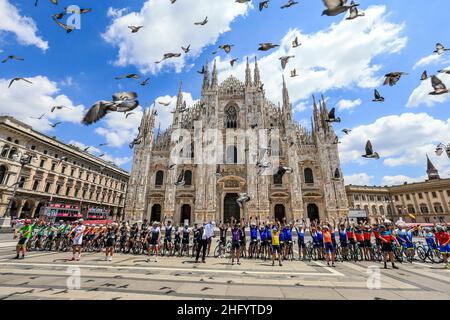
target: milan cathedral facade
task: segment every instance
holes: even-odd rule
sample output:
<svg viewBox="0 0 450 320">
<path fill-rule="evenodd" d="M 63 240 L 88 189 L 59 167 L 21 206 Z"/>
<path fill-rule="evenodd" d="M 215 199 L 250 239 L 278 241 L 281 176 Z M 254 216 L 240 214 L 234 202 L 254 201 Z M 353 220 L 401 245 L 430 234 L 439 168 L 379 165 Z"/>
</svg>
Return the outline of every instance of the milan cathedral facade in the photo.
<svg viewBox="0 0 450 320">
<path fill-rule="evenodd" d="M 156 113 L 147 108 L 143 116 L 140 129 L 142 140 L 135 148 L 132 171 L 128 189 L 125 213 L 125 218 L 134 221 L 142 220 L 159 221 L 170 219 L 179 224 L 209 221 L 228 221 L 231 217 L 238 218 L 281 219 L 285 216 L 288 221 L 304 218 L 321 219 L 331 216 L 341 216 L 348 213 L 348 204 L 339 160 L 337 138 L 334 129 L 327 120 L 328 110 L 323 99 L 315 103 L 311 131 L 294 122 L 288 90 L 284 78 L 282 86 L 282 105 L 276 105 L 266 99 L 257 62 L 252 71 L 248 60 L 243 83 L 232 75 L 219 84 L 215 64 L 211 75 L 206 65 L 200 101 L 188 107 L 184 101 L 181 84 L 171 126 L 164 132 L 155 129 Z M 236 200 L 242 192 L 249 195 L 250 199 L 241 209 Z M 292 167 L 292 172 L 281 175 L 276 172 L 279 166 Z M 273 170 L 264 168 L 264 175 L 261 172 L 262 153 Z M 203 161 L 206 154 L 213 154 L 214 161 Z M 184 185 L 175 185 L 181 173 Z M 252 145 L 258 145 L 257 152 L 251 155 Z"/>
</svg>

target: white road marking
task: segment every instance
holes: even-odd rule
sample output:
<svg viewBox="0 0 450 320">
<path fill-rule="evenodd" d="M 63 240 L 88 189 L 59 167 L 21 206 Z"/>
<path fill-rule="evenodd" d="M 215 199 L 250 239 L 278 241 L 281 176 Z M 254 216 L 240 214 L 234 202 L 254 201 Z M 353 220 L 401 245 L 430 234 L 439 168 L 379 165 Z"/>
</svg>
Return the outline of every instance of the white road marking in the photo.
<svg viewBox="0 0 450 320">
<path fill-rule="evenodd" d="M 317 261 L 310 261 L 313 263 L 319 266 L 324 267 L 324 269 L 328 271 L 337 276 L 345 276 L 345 275 L 339 272 L 333 268 L 332 267 L 324 266 L 326 265 L 322 263 Z"/>
<path fill-rule="evenodd" d="M 0 243 L 0 248 L 16 247 L 15 246 L 17 245 L 17 241 L 12 241 L 14 242 L 4 242 Z"/>
<path fill-rule="evenodd" d="M 343 274 L 338 272 L 335 270 L 327 270 L 330 268 L 324 268 L 331 273 L 307 272 L 294 272 L 272 271 L 265 271 L 237 270 L 228 270 L 206 269 L 193 269 L 169 267 L 161 267 L 163 266 L 155 267 L 120 266 L 100 265 L 93 265 L 71 264 L 59 264 L 37 263 L 23 263 L 5 262 L 1 262 L 0 265 L 15 266 L 25 266 L 48 267 L 73 267 L 99 269 L 108 269 L 115 270 L 119 269 L 130 270 L 142 270 L 175 271 L 205 273 L 225 273 L 223 274 L 232 273 L 241 274 L 245 271 L 246 274 L 253 274 L 276 275 L 288 275 L 311 276 L 344 276 Z"/>
</svg>

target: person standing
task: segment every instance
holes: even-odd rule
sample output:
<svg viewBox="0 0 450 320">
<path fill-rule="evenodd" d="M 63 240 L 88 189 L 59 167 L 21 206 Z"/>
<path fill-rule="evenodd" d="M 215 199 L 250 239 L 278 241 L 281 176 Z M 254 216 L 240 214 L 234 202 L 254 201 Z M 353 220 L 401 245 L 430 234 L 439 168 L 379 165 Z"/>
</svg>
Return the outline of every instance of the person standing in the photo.
<svg viewBox="0 0 450 320">
<path fill-rule="evenodd" d="M 335 228 L 329 224 L 326 221 L 324 226 L 323 224 L 322 230 L 324 245 L 324 246 L 326 257 L 327 266 L 330 266 L 330 255 L 331 257 L 331 267 L 335 267 L 335 249 L 333 245 L 331 233 L 330 229 Z"/>
<path fill-rule="evenodd" d="M 237 264 L 240 265 L 240 250 L 241 230 L 239 224 L 233 218 L 232 223 L 232 227 L 231 231 L 232 237 L 232 265 L 234 265 L 234 260 L 237 259 Z"/>
<path fill-rule="evenodd" d="M 209 256 L 210 254 L 212 238 L 214 237 L 215 222 L 213 222 L 209 221 L 205 226 L 205 228 L 204 232 L 206 237 L 207 245 L 207 255 Z"/>
<path fill-rule="evenodd" d="M 112 261 L 112 259 L 117 238 L 117 233 L 118 231 L 116 227 L 116 226 L 115 222 L 113 225 L 109 225 L 107 230 L 106 237 L 106 254 L 105 261 Z"/>
<path fill-rule="evenodd" d="M 206 263 L 205 258 L 208 245 L 206 230 L 203 225 L 200 225 L 196 234 L 197 239 L 197 250 L 195 263 L 199 263 L 200 252 L 202 252 L 202 263 Z"/>
<path fill-rule="evenodd" d="M 280 236 L 281 230 L 281 226 L 279 222 L 275 225 L 270 224 L 271 234 L 272 254 L 272 266 L 274 266 L 276 257 L 278 255 L 279 266 L 282 266 L 281 257 Z"/>
<path fill-rule="evenodd" d="M 23 260 L 25 257 L 26 250 L 27 244 L 31 238 L 32 237 L 33 229 L 30 223 L 30 219 L 29 221 L 28 219 L 24 221 L 24 225 L 18 230 L 19 235 L 20 233 L 20 238 L 16 248 L 16 252 L 17 254 L 15 258 L 15 259 L 19 259 L 20 252 L 21 254 L 22 252 L 21 257 Z M 17 239 L 17 230 L 15 230 L 14 233 L 14 239 Z"/>
<path fill-rule="evenodd" d="M 450 254 L 450 236 L 448 232 L 446 231 L 444 226 L 438 225 L 437 224 L 436 229 L 435 237 L 440 247 L 440 252 L 442 256 L 444 265 L 444 268 L 448 269 L 448 258 Z"/>
<path fill-rule="evenodd" d="M 75 261 L 73 260 L 79 261 L 81 257 L 81 247 L 82 245 L 84 232 L 86 228 L 83 224 L 84 220 L 83 219 L 79 219 L 77 224 L 70 233 L 73 234 L 73 256 L 70 261 Z"/>
<path fill-rule="evenodd" d="M 393 243 L 396 242 L 398 246 L 398 242 L 396 238 L 396 237 L 393 236 L 391 230 L 386 227 L 385 225 L 381 225 L 380 228 L 380 238 L 382 242 L 382 250 L 384 258 L 384 269 L 387 269 L 387 264 L 388 258 L 391 263 L 393 269 L 398 269 L 394 262 L 393 251 Z"/>
</svg>

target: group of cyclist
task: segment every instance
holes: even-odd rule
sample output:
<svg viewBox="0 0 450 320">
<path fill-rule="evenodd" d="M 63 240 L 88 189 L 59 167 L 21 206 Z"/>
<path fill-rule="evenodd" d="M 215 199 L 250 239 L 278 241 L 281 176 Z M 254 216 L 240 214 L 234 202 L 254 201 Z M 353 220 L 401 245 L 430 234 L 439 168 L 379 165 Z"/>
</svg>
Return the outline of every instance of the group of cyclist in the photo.
<svg viewBox="0 0 450 320">
<path fill-rule="evenodd" d="M 338 256 L 341 261 L 350 260 L 384 260 L 384 269 L 390 261 L 392 268 L 397 269 L 394 257 L 398 250 L 408 258 L 412 258 L 417 250 L 420 256 L 438 254 L 444 263 L 445 268 L 448 268 L 448 258 L 450 254 L 450 239 L 446 223 L 436 224 L 432 227 L 420 228 L 427 244 L 417 249 L 413 238 L 420 231 L 418 226 L 408 227 L 402 220 L 395 224 L 382 218 L 372 225 L 365 220 L 355 224 L 346 218 L 307 222 L 303 219 L 295 222 L 279 221 L 262 221 L 252 217 L 248 223 L 243 219 L 237 220 L 233 218 L 229 223 L 220 222 L 218 227 L 219 233 L 218 244 L 214 251 L 214 256 L 223 257 L 229 253 L 231 258 L 231 264 L 240 264 L 240 258 L 252 258 L 271 259 L 274 266 L 276 259 L 281 267 L 283 260 L 294 259 L 294 232 L 297 240 L 299 259 L 325 259 L 328 266 L 334 267 Z M 73 253 L 72 260 L 79 260 L 83 251 L 88 251 L 92 249 L 105 250 L 105 261 L 111 261 L 115 252 L 139 254 L 148 251 L 148 261 L 157 261 L 161 249 L 165 255 L 189 255 L 191 251 L 197 262 L 202 253 L 202 263 L 210 255 L 212 240 L 216 226 L 213 221 L 203 224 L 195 224 L 191 229 L 188 225 L 174 226 L 171 221 L 150 223 L 145 219 L 142 224 L 125 222 L 105 225 L 84 225 L 83 219 L 73 222 L 48 223 L 43 220 L 25 220 L 23 225 L 15 231 L 14 238 L 19 237 L 16 259 L 24 258 L 27 248 L 42 250 L 68 250 L 71 246 Z M 310 234 L 311 242 L 305 239 L 306 234 Z M 231 240 L 227 239 L 230 230 Z M 247 247 L 247 236 L 250 241 Z"/>
</svg>

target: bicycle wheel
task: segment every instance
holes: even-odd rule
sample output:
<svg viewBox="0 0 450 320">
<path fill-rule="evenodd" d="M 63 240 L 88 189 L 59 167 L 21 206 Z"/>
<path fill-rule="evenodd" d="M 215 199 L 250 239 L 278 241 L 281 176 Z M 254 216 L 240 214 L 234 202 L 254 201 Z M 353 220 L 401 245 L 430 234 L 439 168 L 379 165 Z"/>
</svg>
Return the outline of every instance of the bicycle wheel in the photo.
<svg viewBox="0 0 450 320">
<path fill-rule="evenodd" d="M 403 254 L 402 250 L 396 247 L 394 250 L 394 255 L 397 261 L 401 263 L 403 262 Z"/>
<path fill-rule="evenodd" d="M 444 261 L 440 252 L 438 249 L 433 249 L 435 250 L 430 250 L 430 254 L 432 257 L 433 264 L 434 263 L 442 263 Z"/>
<path fill-rule="evenodd" d="M 423 247 L 422 246 L 418 246 L 417 248 L 417 252 L 419 259 L 423 261 L 424 262 L 426 261 L 427 255 Z"/>
</svg>

